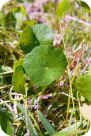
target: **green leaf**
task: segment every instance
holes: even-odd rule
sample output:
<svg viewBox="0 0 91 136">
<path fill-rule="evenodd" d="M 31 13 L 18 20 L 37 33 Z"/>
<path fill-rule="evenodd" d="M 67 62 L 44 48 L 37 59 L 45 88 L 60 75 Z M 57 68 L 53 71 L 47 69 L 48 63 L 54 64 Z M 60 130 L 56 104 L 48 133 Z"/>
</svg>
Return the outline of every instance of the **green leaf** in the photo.
<svg viewBox="0 0 91 136">
<path fill-rule="evenodd" d="M 11 136 L 13 133 L 14 135 L 14 128 L 11 122 L 8 121 L 7 124 L 7 133 Z"/>
<path fill-rule="evenodd" d="M 58 5 L 56 11 L 57 16 L 59 17 L 63 17 L 67 12 L 70 8 L 70 4 L 69 0 L 61 0 L 61 1 Z"/>
<path fill-rule="evenodd" d="M 52 43 L 54 35 L 53 36 L 53 31 L 51 30 L 52 29 L 47 26 L 48 25 L 41 24 L 37 24 L 33 26 L 34 27 L 28 26 L 26 27 L 21 35 L 20 40 L 20 45 L 21 49 L 25 52 L 23 53 L 29 53 L 35 46 L 44 45 L 50 45 Z"/>
<path fill-rule="evenodd" d="M 51 28 L 44 24 L 35 24 L 37 25 L 33 26 L 33 31 L 36 37 L 40 44 L 40 45 L 47 44 L 45 45 L 52 43 L 54 37 L 53 32 Z"/>
<path fill-rule="evenodd" d="M 91 73 L 87 73 L 83 75 L 80 75 L 77 79 L 75 84 L 77 89 L 81 94 L 83 96 L 89 101 L 91 102 Z"/>
<path fill-rule="evenodd" d="M 84 12 L 89 12 L 90 9 L 88 5 L 83 1 L 79 1 L 79 4 L 84 8 Z"/>
<path fill-rule="evenodd" d="M 57 132 L 53 135 L 51 136 L 72 136 L 76 134 L 77 132 L 78 127 L 79 129 L 80 123 L 81 122 L 79 122 L 75 124 L 63 129 L 64 130 L 62 130 L 58 132 Z"/>
<path fill-rule="evenodd" d="M 7 13 L 4 19 L 6 29 L 7 28 L 15 28 L 16 24 L 16 19 L 13 12 L 8 12 L 10 13 Z"/>
<path fill-rule="evenodd" d="M 6 132 L 6 133 L 11 135 L 12 133 L 13 127 L 11 127 L 11 125 L 13 118 L 12 114 L 5 108 L 0 107 L 0 125 L 4 132 Z"/>
<path fill-rule="evenodd" d="M 20 29 L 23 23 L 23 14 L 21 12 L 17 12 L 16 14 L 15 12 L 16 24 L 16 29 Z"/>
<path fill-rule="evenodd" d="M 4 13 L 0 11 L 0 25 L 3 26 L 4 26 L 4 17 L 5 17 Z"/>
<path fill-rule="evenodd" d="M 14 86 L 14 90 L 21 93 L 25 93 L 25 86 L 24 88 L 25 82 L 25 78 L 23 68 L 20 64 L 20 66 L 17 66 L 14 72 L 12 79 L 12 85 Z"/>
<path fill-rule="evenodd" d="M 23 53 L 27 53 L 30 52 L 37 44 L 38 46 L 38 42 L 33 32 L 32 27 L 28 26 L 24 29 L 24 30 L 20 37 L 20 45 L 21 49 L 25 52 Z"/>
<path fill-rule="evenodd" d="M 53 135 L 55 132 L 55 130 L 49 122 L 45 117 L 40 111 L 37 111 L 37 112 L 42 123 L 44 127 L 47 131 L 49 135 Z"/>
<path fill-rule="evenodd" d="M 22 66 L 24 62 L 24 59 L 22 58 L 18 59 L 20 60 L 15 61 L 13 68 L 14 70 L 15 72 L 15 70 L 18 66 Z"/>
<path fill-rule="evenodd" d="M 40 46 L 35 48 L 30 52 L 30 53 L 25 56 L 24 63 L 24 68 L 26 73 L 30 78 L 33 83 L 39 87 L 39 86 L 41 87 L 45 87 L 52 83 L 54 81 L 59 79 L 63 74 L 65 70 L 67 65 L 67 61 L 65 56 L 63 50 L 59 48 L 55 48 L 50 46 Z"/>
<path fill-rule="evenodd" d="M 84 2 L 91 10 L 91 0 L 81 0 L 81 2 Z"/>
</svg>

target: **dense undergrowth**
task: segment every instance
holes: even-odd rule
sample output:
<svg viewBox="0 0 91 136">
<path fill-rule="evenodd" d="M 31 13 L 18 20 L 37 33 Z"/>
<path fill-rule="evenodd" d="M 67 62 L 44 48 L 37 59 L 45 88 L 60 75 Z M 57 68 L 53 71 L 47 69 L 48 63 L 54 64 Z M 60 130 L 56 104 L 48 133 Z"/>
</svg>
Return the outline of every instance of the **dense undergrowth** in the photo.
<svg viewBox="0 0 91 136">
<path fill-rule="evenodd" d="M 86 132 L 86 136 L 90 136 L 91 134 L 90 124 L 91 120 L 91 116 L 90 114 L 91 108 L 90 104 L 91 100 L 91 37 L 91 1 L 81 0 L 34 0 L 15 0 L 11 1 L 8 1 L 4 6 L 2 1 L 1 3 L 0 12 L 0 136 L 84 136 Z"/>
</svg>

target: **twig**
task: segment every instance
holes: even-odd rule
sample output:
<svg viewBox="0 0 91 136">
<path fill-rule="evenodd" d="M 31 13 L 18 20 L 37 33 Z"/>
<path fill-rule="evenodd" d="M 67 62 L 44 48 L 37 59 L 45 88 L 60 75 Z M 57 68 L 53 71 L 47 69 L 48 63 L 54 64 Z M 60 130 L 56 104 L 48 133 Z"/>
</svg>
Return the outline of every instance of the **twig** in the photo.
<svg viewBox="0 0 91 136">
<path fill-rule="evenodd" d="M 8 71 L 10 72 L 4 72 L 0 73 L 0 76 L 12 75 L 13 73 L 13 71 Z"/>
<path fill-rule="evenodd" d="M 74 21 L 85 25 L 91 27 L 91 22 L 87 22 L 83 20 L 79 19 L 75 17 L 73 17 L 69 15 L 68 16 L 67 14 L 66 19 Z"/>
<path fill-rule="evenodd" d="M 12 86 L 10 85 L 6 85 L 4 86 L 0 86 L 0 90 L 4 89 L 9 88 Z"/>
</svg>

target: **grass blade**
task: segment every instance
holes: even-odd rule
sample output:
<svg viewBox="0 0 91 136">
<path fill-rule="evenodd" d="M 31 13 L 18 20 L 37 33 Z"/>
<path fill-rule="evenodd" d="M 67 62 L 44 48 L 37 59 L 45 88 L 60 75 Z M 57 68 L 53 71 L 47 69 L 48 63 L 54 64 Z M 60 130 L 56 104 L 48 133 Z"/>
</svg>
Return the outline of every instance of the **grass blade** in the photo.
<svg viewBox="0 0 91 136">
<path fill-rule="evenodd" d="M 51 135 L 55 134 L 55 130 L 49 122 L 45 117 L 39 110 L 38 112 L 37 112 L 40 119 L 44 127 L 47 131 L 49 135 Z"/>
</svg>

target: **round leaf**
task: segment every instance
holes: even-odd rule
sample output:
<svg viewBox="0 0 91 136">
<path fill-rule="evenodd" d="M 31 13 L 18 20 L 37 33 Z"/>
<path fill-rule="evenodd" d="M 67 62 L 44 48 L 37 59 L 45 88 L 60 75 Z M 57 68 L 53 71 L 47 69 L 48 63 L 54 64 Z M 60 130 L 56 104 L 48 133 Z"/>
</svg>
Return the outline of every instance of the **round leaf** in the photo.
<svg viewBox="0 0 91 136">
<path fill-rule="evenodd" d="M 62 49 L 58 48 L 56 48 L 49 46 L 40 46 L 35 48 L 27 55 L 26 56 L 24 62 L 24 67 L 25 71 L 30 78 L 33 83 L 38 86 L 42 87 L 46 86 L 50 84 L 54 81 L 59 79 L 63 74 L 65 70 L 67 65 L 67 61 Z"/>
<path fill-rule="evenodd" d="M 91 102 L 91 73 L 86 73 L 86 74 L 79 76 L 76 81 L 76 87 L 79 92 L 89 101 Z"/>
<path fill-rule="evenodd" d="M 44 24 L 35 24 L 37 25 L 33 26 L 33 31 L 37 39 L 41 45 L 46 44 L 47 42 L 47 44 L 52 42 L 53 40 L 53 36 L 54 38 L 53 32 L 51 28 Z"/>
<path fill-rule="evenodd" d="M 29 26 L 26 27 L 21 35 L 20 40 L 20 45 L 21 49 L 25 52 L 23 53 L 29 53 L 35 46 L 42 45 L 51 45 L 51 44 L 53 40 L 53 31 L 46 25 L 42 24 L 39 24 L 35 25 L 33 27 Z"/>
</svg>

